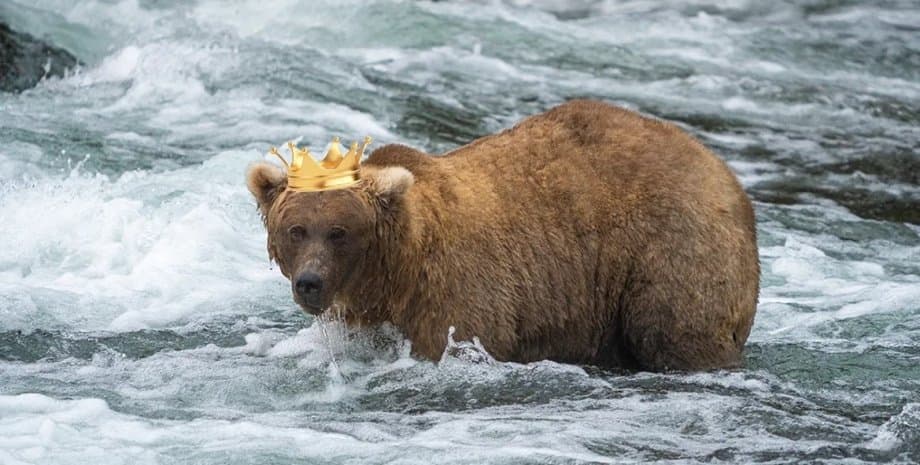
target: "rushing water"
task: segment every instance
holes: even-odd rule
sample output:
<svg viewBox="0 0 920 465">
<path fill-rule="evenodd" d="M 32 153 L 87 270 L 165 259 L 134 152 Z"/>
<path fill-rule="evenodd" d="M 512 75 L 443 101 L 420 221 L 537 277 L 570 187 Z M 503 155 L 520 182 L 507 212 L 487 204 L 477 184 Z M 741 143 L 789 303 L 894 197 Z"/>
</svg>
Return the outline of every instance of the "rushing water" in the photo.
<svg viewBox="0 0 920 465">
<path fill-rule="evenodd" d="M 79 71 L 20 94 L 0 94 L 0 464 L 295 463 L 411 463 L 810 462 L 920 462 L 920 9 L 914 1 L 754 1 L 535 0 L 424 2 L 154 0 L 0 0 L 0 20 L 67 49 L 85 63 Z M 406 143 L 434 152 L 446 150 L 573 97 L 599 98 L 678 122 L 727 159 L 755 200 L 763 271 L 761 301 L 742 371 L 690 374 L 619 373 L 546 362 L 525 365 L 495 362 L 472 345 L 455 345 L 438 365 L 409 358 L 408 345 L 390 330 L 348 336 L 339 324 L 320 325 L 294 308 L 288 285 L 266 257 L 263 229 L 243 182 L 244 167 L 272 145 L 297 137 L 319 151 L 332 135 Z"/>
</svg>

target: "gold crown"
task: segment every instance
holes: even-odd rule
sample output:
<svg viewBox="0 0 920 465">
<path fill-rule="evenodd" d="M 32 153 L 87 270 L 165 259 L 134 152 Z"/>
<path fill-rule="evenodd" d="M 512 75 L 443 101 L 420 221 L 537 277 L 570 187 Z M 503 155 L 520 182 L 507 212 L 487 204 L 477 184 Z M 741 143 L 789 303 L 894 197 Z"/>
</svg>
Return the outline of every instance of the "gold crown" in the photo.
<svg viewBox="0 0 920 465">
<path fill-rule="evenodd" d="M 372 139 L 368 135 L 360 147 L 357 142 L 353 142 L 348 152 L 343 155 L 339 137 L 334 137 L 323 160 L 319 162 L 315 161 L 307 148 L 300 149 L 292 142 L 288 142 L 288 146 L 291 152 L 291 161 L 289 164 L 274 146 L 268 151 L 279 158 L 286 166 L 288 179 L 287 188 L 299 192 L 312 192 L 344 188 L 357 183 L 359 179 L 358 170 L 361 159 L 367 146 L 371 143 Z"/>
</svg>

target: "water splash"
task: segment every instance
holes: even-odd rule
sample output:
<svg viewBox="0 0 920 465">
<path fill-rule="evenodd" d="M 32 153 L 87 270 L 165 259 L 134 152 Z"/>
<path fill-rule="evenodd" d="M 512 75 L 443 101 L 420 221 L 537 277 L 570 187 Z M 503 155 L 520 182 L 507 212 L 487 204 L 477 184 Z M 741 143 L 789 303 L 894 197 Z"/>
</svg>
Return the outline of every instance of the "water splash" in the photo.
<svg viewBox="0 0 920 465">
<path fill-rule="evenodd" d="M 456 331 L 454 326 L 448 327 L 447 343 L 441 357 L 440 364 L 449 363 L 453 361 L 458 361 L 465 363 L 494 365 L 498 363 L 488 352 L 482 344 L 479 338 L 475 336 L 469 341 L 455 341 L 453 337 Z"/>
<path fill-rule="evenodd" d="M 346 384 L 352 380 L 342 369 L 337 356 L 338 353 L 347 354 L 348 331 L 345 320 L 345 312 L 348 310 L 339 304 L 335 304 L 315 318 L 315 323 L 319 325 L 324 342 L 327 349 L 333 376 Z M 330 336 L 329 325 L 335 330 Z"/>
</svg>

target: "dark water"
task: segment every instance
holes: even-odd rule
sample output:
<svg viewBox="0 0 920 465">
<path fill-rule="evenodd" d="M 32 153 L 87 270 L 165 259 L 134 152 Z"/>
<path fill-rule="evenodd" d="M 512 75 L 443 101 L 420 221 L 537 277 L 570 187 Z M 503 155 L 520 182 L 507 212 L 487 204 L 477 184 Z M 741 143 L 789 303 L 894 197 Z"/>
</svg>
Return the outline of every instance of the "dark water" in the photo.
<svg viewBox="0 0 920 465">
<path fill-rule="evenodd" d="M 0 95 L 0 463 L 634 463 L 792 463 L 920 462 L 920 10 L 915 2 L 596 1 L 342 2 L 310 1 L 1 1 L 0 20 L 71 51 L 85 65 L 76 73 L 20 94 Z M 243 169 L 270 145 L 296 137 L 318 150 L 334 135 L 407 143 L 437 153 L 512 124 L 523 117 L 574 97 L 597 98 L 677 121 L 728 160 L 756 202 L 763 271 L 761 302 L 742 371 L 695 374 L 618 373 L 546 362 L 527 365 L 496 363 L 474 347 L 460 345 L 438 365 L 409 358 L 407 345 L 389 331 L 348 336 L 339 325 L 320 326 L 293 307 L 287 284 L 266 258 L 262 227 L 242 182 Z"/>
</svg>

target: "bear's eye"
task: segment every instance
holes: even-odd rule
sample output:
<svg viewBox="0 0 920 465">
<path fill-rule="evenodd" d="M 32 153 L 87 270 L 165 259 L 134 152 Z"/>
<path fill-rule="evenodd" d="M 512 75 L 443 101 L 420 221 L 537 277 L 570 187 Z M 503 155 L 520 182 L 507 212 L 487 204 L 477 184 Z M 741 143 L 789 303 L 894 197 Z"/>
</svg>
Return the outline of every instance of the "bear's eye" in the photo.
<svg viewBox="0 0 920 465">
<path fill-rule="evenodd" d="M 346 235 L 346 230 L 341 227 L 333 227 L 328 234 L 329 240 L 333 242 L 339 242 L 343 241 Z"/>
<path fill-rule="evenodd" d="M 305 229 L 300 226 L 296 225 L 292 226 L 288 229 L 289 236 L 291 240 L 295 242 L 299 242 L 303 240 L 306 234 Z"/>
</svg>

